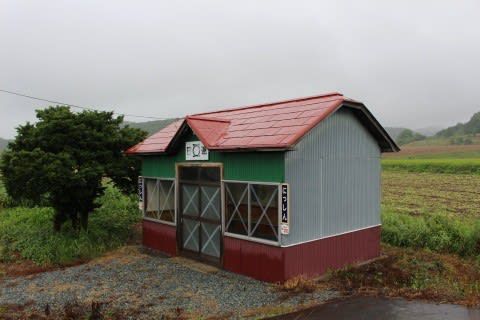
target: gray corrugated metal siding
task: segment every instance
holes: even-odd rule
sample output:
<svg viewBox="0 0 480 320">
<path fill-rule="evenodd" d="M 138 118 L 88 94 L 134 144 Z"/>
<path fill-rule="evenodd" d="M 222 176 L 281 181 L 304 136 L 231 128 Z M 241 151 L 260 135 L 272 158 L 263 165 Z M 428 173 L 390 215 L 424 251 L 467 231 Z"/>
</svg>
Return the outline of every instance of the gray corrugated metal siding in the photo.
<svg viewBox="0 0 480 320">
<path fill-rule="evenodd" d="M 290 184 L 290 217 L 290 234 L 282 236 L 282 245 L 289 245 L 312 240 L 380 224 L 380 176 L 381 172 L 380 157 L 380 149 L 376 141 L 357 119 L 351 110 L 342 108 L 309 132 L 297 145 L 295 150 L 286 152 L 285 157 L 285 181 Z"/>
</svg>

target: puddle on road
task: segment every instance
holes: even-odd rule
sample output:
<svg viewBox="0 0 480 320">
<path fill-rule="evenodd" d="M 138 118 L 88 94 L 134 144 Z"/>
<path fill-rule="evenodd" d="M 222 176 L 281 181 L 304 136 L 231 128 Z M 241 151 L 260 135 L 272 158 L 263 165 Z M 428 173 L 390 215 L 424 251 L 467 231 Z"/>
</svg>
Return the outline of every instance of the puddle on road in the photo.
<svg viewBox="0 0 480 320">
<path fill-rule="evenodd" d="M 407 320 L 411 319 L 422 320 L 444 319 L 467 320 L 480 320 L 480 309 L 472 309 L 461 306 L 448 304 L 437 304 L 419 301 L 409 301 L 402 299 L 391 299 L 375 297 L 355 297 L 332 302 L 307 310 L 274 318 L 278 320 L 321 319 L 341 320 L 366 319 L 370 320 L 375 319 Z"/>
</svg>

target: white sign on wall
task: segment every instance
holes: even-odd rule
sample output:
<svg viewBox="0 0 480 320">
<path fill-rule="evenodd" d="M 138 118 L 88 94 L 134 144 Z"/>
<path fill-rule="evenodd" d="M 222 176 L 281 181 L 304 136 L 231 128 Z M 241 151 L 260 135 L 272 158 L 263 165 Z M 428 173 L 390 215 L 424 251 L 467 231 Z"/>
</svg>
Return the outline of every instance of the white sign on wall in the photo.
<svg viewBox="0 0 480 320">
<path fill-rule="evenodd" d="M 289 189 L 288 184 L 283 184 L 280 186 L 281 194 L 281 200 L 280 198 L 281 206 L 281 227 L 280 225 L 281 234 L 288 235 L 289 233 L 290 220 L 289 205 Z"/>
<path fill-rule="evenodd" d="M 204 146 L 202 142 L 198 141 L 189 141 L 191 142 L 186 142 L 185 147 L 186 160 L 208 160 L 209 158 L 209 153 L 208 149 Z"/>
</svg>

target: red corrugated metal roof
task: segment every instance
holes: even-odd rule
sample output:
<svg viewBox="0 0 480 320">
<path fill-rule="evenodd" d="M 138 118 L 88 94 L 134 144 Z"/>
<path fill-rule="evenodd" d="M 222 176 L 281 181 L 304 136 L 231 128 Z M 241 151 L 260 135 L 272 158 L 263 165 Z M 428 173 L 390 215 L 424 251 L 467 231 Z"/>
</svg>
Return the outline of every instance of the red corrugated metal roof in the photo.
<svg viewBox="0 0 480 320">
<path fill-rule="evenodd" d="M 130 148 L 126 152 L 127 154 L 148 153 L 160 153 L 165 152 L 167 147 L 175 136 L 185 119 L 181 119 L 170 124 L 158 132 L 152 135 L 140 143 Z"/>
<path fill-rule="evenodd" d="M 322 95 L 278 102 L 224 110 L 213 112 L 191 115 L 168 126 L 127 151 L 128 154 L 147 153 L 158 153 L 165 152 L 182 125 L 186 123 L 205 145 L 208 149 L 219 150 L 246 149 L 286 149 L 292 146 L 312 128 L 341 106 L 345 101 L 359 103 L 345 97 L 339 93 L 330 93 Z"/>
<path fill-rule="evenodd" d="M 187 116 L 186 120 L 189 127 L 193 130 L 208 149 L 215 147 L 215 143 L 225 135 L 232 121 L 215 118 L 213 118 L 202 116 Z"/>
</svg>

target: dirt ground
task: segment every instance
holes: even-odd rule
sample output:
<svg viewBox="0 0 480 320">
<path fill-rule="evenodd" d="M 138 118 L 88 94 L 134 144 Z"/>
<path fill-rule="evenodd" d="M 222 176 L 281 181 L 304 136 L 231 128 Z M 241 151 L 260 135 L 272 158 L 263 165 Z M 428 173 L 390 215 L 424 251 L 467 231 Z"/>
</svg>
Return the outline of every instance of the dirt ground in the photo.
<svg viewBox="0 0 480 320">
<path fill-rule="evenodd" d="M 474 144 L 470 145 L 436 145 L 414 146 L 402 146 L 400 152 L 394 153 L 387 153 L 383 154 L 383 158 L 403 158 L 413 156 L 424 156 L 435 157 L 435 155 L 448 154 L 468 154 L 480 152 L 480 144 Z"/>
<path fill-rule="evenodd" d="M 415 215 L 419 215 L 426 212 L 431 213 L 445 213 L 459 216 L 480 218 L 480 175 L 424 173 L 412 173 L 404 172 L 384 171 L 382 174 L 382 205 L 398 213 L 406 213 Z"/>
</svg>

